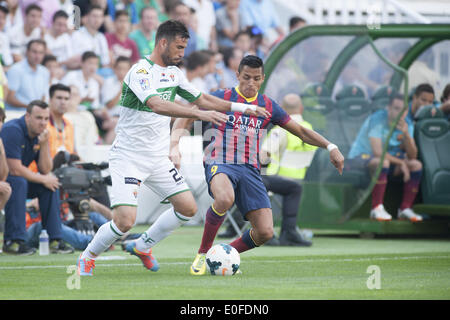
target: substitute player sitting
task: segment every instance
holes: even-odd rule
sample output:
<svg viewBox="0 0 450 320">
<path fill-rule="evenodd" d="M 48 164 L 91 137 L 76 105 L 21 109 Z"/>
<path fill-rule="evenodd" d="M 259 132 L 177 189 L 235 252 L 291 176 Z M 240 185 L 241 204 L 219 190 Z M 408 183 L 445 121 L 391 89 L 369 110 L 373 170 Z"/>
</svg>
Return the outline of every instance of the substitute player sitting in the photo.
<svg viewBox="0 0 450 320">
<path fill-rule="evenodd" d="M 264 80 L 264 69 L 262 60 L 256 56 L 248 55 L 241 60 L 237 74 L 239 82 L 237 87 L 230 89 L 216 91 L 214 95 L 229 101 L 264 106 L 271 116 L 266 118 L 245 115 L 240 112 L 227 112 L 228 121 L 220 125 L 215 125 L 205 133 L 204 139 L 212 140 L 205 150 L 204 162 L 206 179 L 210 194 L 215 200 L 206 213 L 205 225 L 201 244 L 196 257 L 190 269 L 192 275 L 202 275 L 206 273 L 205 255 L 212 245 L 218 230 L 224 220 L 226 213 L 235 203 L 246 220 L 250 221 L 252 227 L 230 244 L 240 253 L 262 245 L 273 237 L 273 220 L 270 200 L 260 174 L 259 153 L 266 129 L 270 122 L 287 130 L 309 144 L 328 149 L 330 153 L 330 160 L 341 174 L 344 163 L 344 158 L 336 146 L 314 131 L 304 127 L 292 119 L 276 102 L 265 95 L 258 92 Z M 188 121 L 177 120 L 173 129 L 182 129 Z"/>
<path fill-rule="evenodd" d="M 151 55 L 142 59 L 129 70 L 124 80 L 120 105 L 120 115 L 116 128 L 116 138 L 112 145 L 109 156 L 109 167 L 112 180 L 111 197 L 111 205 L 113 209 L 113 220 L 101 226 L 93 239 L 78 260 L 78 275 L 92 275 L 95 259 L 134 225 L 137 212 L 138 193 L 140 185 L 144 184 L 160 196 L 161 200 L 167 200 L 174 206 L 162 213 L 157 220 L 136 242 L 132 242 L 125 248 L 128 252 L 140 258 L 146 268 L 156 272 L 160 267 L 151 254 L 151 247 L 169 235 L 172 231 L 188 221 L 197 211 L 196 203 L 184 179 L 169 159 L 170 133 L 170 125 L 171 117 L 198 118 L 221 126 L 228 119 L 223 112 L 231 110 L 245 112 L 263 118 L 270 115 L 264 108 L 226 101 L 207 94 L 203 94 L 192 86 L 177 66 L 182 60 L 189 37 L 187 28 L 179 21 L 168 20 L 160 25 L 157 31 L 155 48 Z M 174 102 L 176 94 L 204 108 L 221 111 L 205 111 L 183 106 Z"/>
</svg>

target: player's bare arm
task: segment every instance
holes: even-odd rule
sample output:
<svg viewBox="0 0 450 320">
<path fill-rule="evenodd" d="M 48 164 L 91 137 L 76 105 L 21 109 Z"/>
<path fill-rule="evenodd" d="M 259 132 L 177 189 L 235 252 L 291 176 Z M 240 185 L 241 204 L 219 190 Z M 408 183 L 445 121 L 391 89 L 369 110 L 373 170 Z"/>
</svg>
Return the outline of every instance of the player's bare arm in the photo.
<svg viewBox="0 0 450 320">
<path fill-rule="evenodd" d="M 314 131 L 304 127 L 292 120 L 290 120 L 284 125 L 282 127 L 298 137 L 303 141 L 308 144 L 328 149 L 329 147 L 330 153 L 330 161 L 336 168 L 341 175 L 344 167 L 344 157 L 341 153 L 337 147 L 332 147 L 334 145 L 320 134 Z"/>
<path fill-rule="evenodd" d="M 217 125 L 219 125 L 227 121 L 228 118 L 225 114 L 214 111 L 205 111 L 199 110 L 195 108 L 186 107 L 170 101 L 163 100 L 158 96 L 153 96 L 147 100 L 147 106 L 152 109 L 156 113 L 168 116 L 182 118 L 190 118 L 199 119 L 203 121 L 211 122 Z"/>
<path fill-rule="evenodd" d="M 270 117 L 270 113 L 264 108 L 258 106 L 246 104 L 227 101 L 216 97 L 212 95 L 203 93 L 195 102 L 195 104 L 201 107 L 206 109 L 215 110 L 223 112 L 234 111 L 239 111 L 249 115 L 265 117 L 265 118 Z"/>
</svg>

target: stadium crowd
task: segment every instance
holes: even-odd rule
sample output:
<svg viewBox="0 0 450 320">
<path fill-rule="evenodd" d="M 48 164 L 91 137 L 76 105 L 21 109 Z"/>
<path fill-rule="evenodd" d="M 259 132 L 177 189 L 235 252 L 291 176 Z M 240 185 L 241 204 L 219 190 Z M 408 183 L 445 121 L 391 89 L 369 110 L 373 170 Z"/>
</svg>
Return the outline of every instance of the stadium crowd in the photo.
<svg viewBox="0 0 450 320">
<path fill-rule="evenodd" d="M 22 115 L 31 110 L 29 102 L 41 100 L 53 107 L 51 86 L 60 84 L 59 91 L 70 91 L 63 115 L 71 124 L 74 135 L 73 146 L 61 148 L 73 152 L 84 145 L 111 144 L 114 140 L 123 81 L 127 72 L 134 63 L 151 53 L 155 44 L 155 34 L 159 24 L 169 19 L 179 20 L 187 26 L 190 36 L 181 67 L 189 81 L 202 92 L 212 92 L 218 89 L 237 86 L 236 72 L 242 57 L 251 54 L 264 59 L 274 45 L 286 36 L 283 22 L 290 32 L 305 25 L 305 21 L 299 17 L 292 17 L 288 23 L 279 20 L 271 0 L 76 0 L 0 0 L 0 108 L 12 114 Z M 11 196 L 11 189 L 5 181 L 8 173 L 4 171 L 6 161 L 0 157 L 0 209 L 4 207 L 7 199 Z M 380 185 L 375 188 L 374 209 L 381 204 L 388 165 L 379 179 Z M 435 98 L 432 88 L 422 92 L 432 93 L 431 101 L 419 101 L 422 97 L 420 91 L 412 103 L 411 113 L 421 106 L 432 103 Z M 450 90 L 448 85 L 443 93 L 441 108 L 444 113 L 450 114 Z M 73 252 L 58 240 L 63 239 L 61 228 L 57 230 L 55 252 Z M 56 127 L 55 134 L 65 131 L 65 122 L 56 123 L 54 113 L 51 108 L 49 122 Z M 33 253 L 22 241 L 16 248 L 23 253 Z M 414 183 L 408 188 L 416 190 L 419 175 L 411 176 Z M 417 171 L 422 167 L 416 164 L 402 172 Z M 408 195 L 404 209 L 409 208 L 414 199 Z M 0 139 L 0 156 L 5 154 Z M 26 240 L 22 235 L 11 239 Z M 401 127 L 401 131 L 407 134 L 407 127 Z M 37 103 L 37 109 L 43 109 L 41 105 Z"/>
</svg>

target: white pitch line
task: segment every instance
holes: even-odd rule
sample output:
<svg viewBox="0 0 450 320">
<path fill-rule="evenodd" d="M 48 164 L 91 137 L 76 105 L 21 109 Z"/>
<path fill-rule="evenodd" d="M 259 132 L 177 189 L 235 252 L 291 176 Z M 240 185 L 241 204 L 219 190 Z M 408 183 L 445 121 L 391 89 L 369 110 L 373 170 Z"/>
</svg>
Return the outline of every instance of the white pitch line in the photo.
<svg viewBox="0 0 450 320">
<path fill-rule="evenodd" d="M 449 259 L 450 261 L 450 256 L 412 256 L 408 257 L 385 257 L 363 258 L 358 258 L 354 259 L 350 258 L 340 259 L 307 259 L 287 260 L 283 260 L 283 262 L 292 263 L 297 263 L 320 262 L 326 263 L 329 262 L 356 262 L 367 261 L 390 260 L 396 260 L 439 259 Z M 37 269 L 49 269 L 66 268 L 71 265 L 47 265 L 45 266 L 10 266 L 0 267 L 0 270 L 14 270 Z M 131 263 L 109 264 L 98 263 L 95 267 L 127 267 L 142 266 L 142 263 Z M 180 265 L 182 264 L 187 265 L 191 264 L 188 262 L 167 262 L 161 264 L 166 265 Z M 270 260 L 257 260 L 257 262 L 270 263 L 280 263 L 275 258 Z"/>
</svg>

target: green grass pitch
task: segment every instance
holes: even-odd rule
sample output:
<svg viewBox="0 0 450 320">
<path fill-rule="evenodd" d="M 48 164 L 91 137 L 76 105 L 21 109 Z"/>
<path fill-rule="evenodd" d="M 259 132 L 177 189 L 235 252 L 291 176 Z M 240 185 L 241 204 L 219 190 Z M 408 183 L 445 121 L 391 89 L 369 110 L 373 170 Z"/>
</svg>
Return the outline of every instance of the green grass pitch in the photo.
<svg viewBox="0 0 450 320">
<path fill-rule="evenodd" d="M 356 235 L 344 236 L 316 230 L 312 247 L 261 247 L 241 254 L 241 269 L 244 274 L 230 277 L 210 276 L 196 277 L 189 275 L 189 267 L 196 254 L 202 234 L 202 228 L 197 226 L 186 226 L 179 229 L 153 249 L 161 267 L 156 273 L 145 270 L 138 259 L 124 252 L 117 245 L 115 250 L 104 253 L 97 262 L 93 277 L 83 277 L 78 281 L 74 274 L 74 267 L 79 251 L 69 255 L 29 256 L 22 257 L 0 254 L 0 300 L 28 299 L 51 300 L 57 299 L 84 300 L 136 299 L 163 300 L 250 300 L 355 299 L 425 299 L 450 300 L 450 239 L 411 239 L 387 238 L 361 239 Z M 142 232 L 146 227 L 138 225 L 132 232 Z M 231 241 L 216 239 L 216 243 Z M 372 288 L 376 282 L 380 289 Z M 375 274 L 370 266 L 378 270 Z"/>
</svg>

